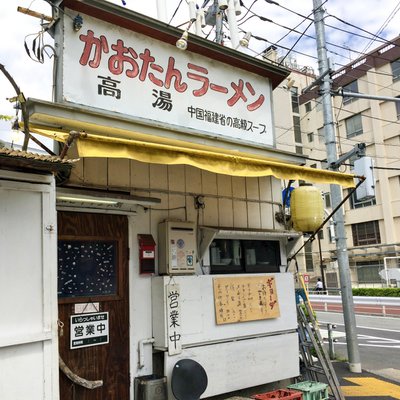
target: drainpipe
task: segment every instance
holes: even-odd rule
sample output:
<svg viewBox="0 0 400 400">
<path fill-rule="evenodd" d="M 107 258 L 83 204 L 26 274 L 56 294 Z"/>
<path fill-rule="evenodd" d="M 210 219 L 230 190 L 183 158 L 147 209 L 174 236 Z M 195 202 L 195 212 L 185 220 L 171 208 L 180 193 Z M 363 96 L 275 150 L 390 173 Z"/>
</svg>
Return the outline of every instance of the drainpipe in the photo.
<svg viewBox="0 0 400 400">
<path fill-rule="evenodd" d="M 149 339 L 144 339 L 140 340 L 138 345 L 139 361 L 139 369 L 143 368 L 145 366 L 144 347 L 145 344 L 152 344 L 156 341 L 155 340 L 154 338 L 147 338 Z"/>
</svg>

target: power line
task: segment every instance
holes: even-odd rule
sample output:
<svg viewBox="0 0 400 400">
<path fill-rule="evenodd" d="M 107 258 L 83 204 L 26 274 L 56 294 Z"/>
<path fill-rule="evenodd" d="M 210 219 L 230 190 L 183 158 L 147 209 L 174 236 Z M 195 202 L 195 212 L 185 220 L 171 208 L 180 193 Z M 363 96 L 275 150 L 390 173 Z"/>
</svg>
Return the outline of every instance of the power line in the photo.
<svg viewBox="0 0 400 400">
<path fill-rule="evenodd" d="M 271 45 L 275 45 L 276 47 L 276 43 L 270 41 L 262 37 L 256 35 L 252 35 L 253 38 L 257 40 L 262 41 Z M 315 60 L 319 59 L 315 56 L 301 52 L 296 50 L 292 50 L 294 53 L 308 57 L 314 60 Z M 280 45 L 277 46 L 285 50 L 290 50 L 290 48 Z M 264 51 L 260 53 L 257 54 L 260 55 L 265 52 Z M 242 29 L 241 30 L 242 32 L 246 32 Z"/>
<path fill-rule="evenodd" d="M 242 3 L 243 7 L 247 10 L 246 16 L 251 11 L 252 15 L 240 24 L 242 25 L 249 20 L 254 17 L 258 18 L 264 22 L 269 22 L 278 26 L 284 29 L 288 30 L 288 33 L 278 40 L 275 44 L 276 45 L 284 38 L 292 32 L 299 34 L 301 36 L 296 41 L 291 50 L 293 51 L 293 48 L 299 41 L 303 36 L 311 39 L 316 40 L 314 36 L 306 34 L 306 32 L 313 22 L 312 18 L 310 25 L 302 32 L 295 29 L 300 25 L 306 20 L 310 20 L 310 18 L 306 16 L 301 16 L 305 19 L 294 28 L 291 28 L 273 21 L 273 20 L 257 14 L 253 11 L 248 8 Z M 326 41 L 327 45 L 342 49 L 347 50 L 348 48 L 337 44 Z M 362 56 L 367 56 L 371 54 L 362 52 L 350 48 L 349 50 Z M 338 56 L 342 58 L 348 58 L 341 54 L 335 52 L 331 50 L 328 50 L 329 52 Z M 381 55 L 374 57 L 387 61 L 391 61 L 391 60 Z M 272 4 L 277 4 L 277 3 L 266 0 L 264 0 Z M 373 66 L 366 64 L 364 64 L 372 68 Z M 285 9 L 285 7 L 281 7 Z"/>
<path fill-rule="evenodd" d="M 394 167 L 383 167 L 375 166 L 372 168 L 380 170 L 387 170 L 400 171 L 400 168 Z M 322 159 L 322 160 L 314 158 L 308 157 L 306 155 L 307 160 L 312 161 L 320 162 L 321 164 L 323 163 L 327 163 L 327 161 L 326 159 Z M 345 166 L 354 167 L 354 164 L 348 163 L 342 163 L 341 165 Z M 369 156 L 372 158 L 375 159 L 378 157 L 373 156 Z M 398 159 L 399 160 L 400 162 L 400 159 Z M 379 156 L 378 158 L 380 158 Z"/>
<path fill-rule="evenodd" d="M 278 3 L 274 1 L 268 0 L 263 0 L 271 4 L 277 5 L 278 6 L 300 17 L 312 20 L 313 19 L 309 16 L 307 17 L 299 13 L 281 5 Z M 328 24 L 324 24 L 327 25 L 325 26 L 330 28 L 339 30 L 362 38 L 370 39 L 370 37 L 358 34 L 357 33 L 346 30 Z M 382 43 L 387 43 L 389 42 L 385 39 L 380 39 L 378 40 Z M 364 31 L 370 34 L 368 35 L 375 36 L 375 35 L 370 32 L 366 31 Z M 326 2 L 328 1 L 326 1 L 322 3 L 322 7 Z M 355 26 L 354 25 L 355 28 L 360 29 L 362 29 Z"/>
<path fill-rule="evenodd" d="M 400 90 L 393 88 L 393 82 L 387 85 L 384 85 L 369 81 L 368 79 L 364 79 L 348 73 L 346 75 L 355 79 L 361 82 L 364 82 L 371 85 L 375 86 L 379 88 L 385 89 L 389 88 L 393 91 L 399 93 L 400 93 Z M 393 75 L 386 74 L 385 76 L 393 77 Z M 374 71 L 373 71 L 369 71 L 367 72 L 374 73 Z"/>
<path fill-rule="evenodd" d="M 352 143 L 359 143 L 360 141 L 359 139 L 355 139 L 351 138 L 343 137 L 338 132 L 335 136 L 338 141 L 340 140 Z M 400 147 L 400 145 L 389 144 L 373 142 L 366 142 L 368 146 L 374 146 L 378 145 L 392 147 Z M 383 118 L 374 117 L 362 114 L 362 116 L 368 118 L 390 123 L 391 124 L 395 123 L 399 123 L 399 121 L 393 121 L 382 119 Z M 284 127 L 277 127 L 286 130 L 280 134 L 276 137 L 276 141 L 278 139 L 288 132 L 294 129 L 294 125 L 288 128 Z M 353 116 L 359 114 L 333 106 L 334 109 L 350 113 Z M 300 122 L 312 111 L 319 105 L 317 101 L 312 109 L 300 119 Z M 309 132 L 318 137 L 325 139 L 325 137 L 323 134 L 319 134 L 314 132 Z M 380 157 L 386 159 L 393 159 L 397 160 L 397 158 Z M 285 144 L 284 142 L 279 144 Z M 335 123 L 338 125 L 338 122 Z M 351 144 L 346 143 L 347 145 Z M 308 146 L 302 146 L 307 147 Z M 305 133 L 307 132 L 302 132 Z M 314 149 L 316 148 L 311 148 Z"/>
<path fill-rule="evenodd" d="M 372 36 L 376 36 L 374 34 L 364 29 L 359 27 L 340 18 L 331 14 L 327 14 L 326 17 L 331 17 L 346 25 L 350 26 L 354 28 L 364 32 Z M 394 42 L 390 40 L 385 39 L 379 36 L 377 36 L 375 37 L 383 42 L 383 43 L 395 45 L 396 47 L 400 47 L 399 45 Z"/>
<path fill-rule="evenodd" d="M 399 124 L 399 123 L 398 119 L 397 121 L 387 120 L 379 117 L 369 116 L 371 115 L 362 114 L 362 112 L 359 113 L 350 111 L 345 109 L 342 109 L 343 112 L 346 112 L 352 115 L 352 116 L 359 115 L 366 118 L 383 122 L 386 122 L 392 124 Z M 331 106 L 335 109 L 339 109 L 339 108 L 335 106 Z"/>
<path fill-rule="evenodd" d="M 238 22 L 238 25 L 240 25 L 244 22 L 241 22 L 249 13 L 254 4 L 259 0 L 254 0 L 250 6 L 249 8 L 245 7 L 242 1 L 240 2 L 242 7 L 246 8 L 247 11 L 246 12 L 237 22 Z"/>
<path fill-rule="evenodd" d="M 309 24 L 304 31 L 295 42 L 293 45 L 284 57 L 280 60 L 279 64 L 281 65 L 285 59 L 290 53 L 302 38 L 304 35 L 305 37 L 306 32 L 310 27 L 313 23 L 313 21 L 309 23 Z"/>
<path fill-rule="evenodd" d="M 169 22 L 169 26 L 170 25 L 177 12 L 181 5 L 183 0 L 180 0 L 177 7 L 176 8 Z"/>
<path fill-rule="evenodd" d="M 383 31 L 389 23 L 394 17 L 396 15 L 400 8 L 400 0 L 391 13 L 387 19 L 385 21 L 381 27 L 371 40 L 369 44 L 365 47 L 363 51 L 367 51 L 374 42 L 376 37 L 381 33 L 383 32 Z"/>
<path fill-rule="evenodd" d="M 384 76 L 393 77 L 393 74 L 386 73 L 377 71 L 371 71 L 370 69 L 367 71 L 365 71 L 365 75 L 368 72 L 372 73 L 376 75 L 380 75 Z M 343 68 L 346 67 L 351 64 L 352 63 L 350 63 L 346 65 L 338 63 L 336 63 L 339 67 Z M 366 65 L 368 67 L 372 68 L 371 69 L 375 67 L 368 64 L 363 64 Z M 332 75 L 335 75 L 335 73 L 334 71 Z M 390 61 L 389 59 L 388 61 Z"/>
<path fill-rule="evenodd" d="M 294 28 L 291 28 L 284 25 L 278 23 L 272 20 L 255 13 L 256 12 L 250 11 L 253 15 L 242 23 L 246 22 L 254 16 L 265 22 L 269 22 L 289 31 L 285 36 L 275 43 L 278 43 L 289 34 L 292 32 L 311 39 L 316 40 L 316 37 L 305 33 L 312 24 L 313 20 L 311 19 L 310 25 L 306 28 L 304 32 L 301 32 L 295 29 L 309 18 L 305 16 L 303 21 Z M 341 45 L 326 41 L 327 45 L 342 49 L 347 50 L 347 48 Z M 362 52 L 350 48 L 349 50 L 362 56 L 368 56 L 368 53 Z M 392 61 L 388 59 L 381 55 L 374 57 L 380 59 L 387 61 Z M 342 58 L 348 58 L 341 54 L 328 50 L 331 53 L 337 55 Z M 248 9 L 244 6 L 249 12 L 251 9 Z M 295 44 L 296 46 L 298 39 Z"/>
<path fill-rule="evenodd" d="M 309 16 L 313 14 L 311 14 L 308 16 L 303 15 L 274 1 L 270 0 L 263 0 L 270 4 L 276 5 L 277 6 L 289 12 L 301 17 L 305 19 L 314 20 Z M 354 25 L 351 25 L 356 29 L 358 29 L 363 31 L 369 35 L 373 37 L 375 37 L 375 41 L 379 41 L 384 44 L 386 44 L 393 43 L 383 38 L 380 38 L 374 34 L 365 30 Z M 371 37 L 369 37 L 353 32 L 337 27 L 327 24 L 324 25 L 329 28 L 339 30 L 359 37 L 367 39 L 371 39 Z M 321 6 L 323 6 L 327 1 L 327 0 L 323 2 Z M 327 16 L 331 16 L 334 17 L 333 15 L 327 14 Z M 347 22 L 342 22 L 345 23 Z"/>
</svg>

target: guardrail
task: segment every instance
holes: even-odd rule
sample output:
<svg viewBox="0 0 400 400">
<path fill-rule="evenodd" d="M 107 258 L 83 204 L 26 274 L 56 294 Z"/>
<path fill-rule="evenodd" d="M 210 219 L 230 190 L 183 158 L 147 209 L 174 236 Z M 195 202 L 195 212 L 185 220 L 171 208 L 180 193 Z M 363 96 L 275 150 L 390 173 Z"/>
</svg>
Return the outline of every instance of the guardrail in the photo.
<svg viewBox="0 0 400 400">
<path fill-rule="evenodd" d="M 396 297 L 381 297 L 353 296 L 354 304 L 354 309 L 356 314 L 360 314 L 377 315 L 395 317 L 400 317 L 400 298 Z M 342 301 L 341 296 L 321 295 L 310 294 L 309 296 L 312 306 L 315 311 L 342 312 Z"/>
</svg>

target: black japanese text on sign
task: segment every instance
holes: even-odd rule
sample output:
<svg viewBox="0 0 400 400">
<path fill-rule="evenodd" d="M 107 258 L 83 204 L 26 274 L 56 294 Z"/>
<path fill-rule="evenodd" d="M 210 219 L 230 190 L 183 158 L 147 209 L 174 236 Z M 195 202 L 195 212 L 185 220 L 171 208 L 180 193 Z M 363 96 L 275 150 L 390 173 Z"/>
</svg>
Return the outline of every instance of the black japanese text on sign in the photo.
<svg viewBox="0 0 400 400">
<path fill-rule="evenodd" d="M 108 312 L 102 312 L 100 313 L 72 315 L 70 319 L 70 348 L 72 349 L 99 345 L 109 343 L 109 317 Z"/>
<path fill-rule="evenodd" d="M 214 288 L 214 299 L 216 320 L 217 324 L 224 324 L 265 319 L 280 317 L 278 298 L 274 276 L 269 275 L 262 277 L 243 277 L 221 278 L 214 278 L 213 282 Z"/>
</svg>

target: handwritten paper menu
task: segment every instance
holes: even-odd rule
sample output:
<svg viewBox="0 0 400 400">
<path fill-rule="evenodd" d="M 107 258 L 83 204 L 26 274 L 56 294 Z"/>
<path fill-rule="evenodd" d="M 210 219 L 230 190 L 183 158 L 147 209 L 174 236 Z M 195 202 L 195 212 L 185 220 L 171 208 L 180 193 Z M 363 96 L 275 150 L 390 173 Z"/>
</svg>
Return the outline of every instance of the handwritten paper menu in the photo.
<svg viewBox="0 0 400 400">
<path fill-rule="evenodd" d="M 243 277 L 217 278 L 213 278 L 215 312 L 216 314 L 216 321 L 218 325 L 232 323 L 275 318 L 279 317 L 280 313 L 275 281 L 275 277 L 272 274 L 267 276 Z"/>
</svg>

